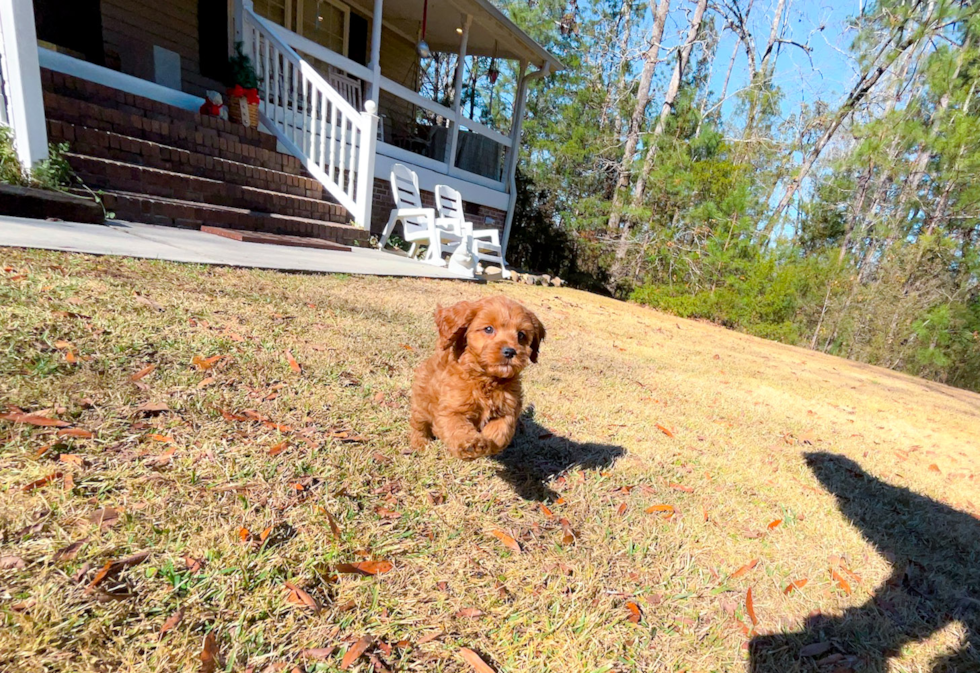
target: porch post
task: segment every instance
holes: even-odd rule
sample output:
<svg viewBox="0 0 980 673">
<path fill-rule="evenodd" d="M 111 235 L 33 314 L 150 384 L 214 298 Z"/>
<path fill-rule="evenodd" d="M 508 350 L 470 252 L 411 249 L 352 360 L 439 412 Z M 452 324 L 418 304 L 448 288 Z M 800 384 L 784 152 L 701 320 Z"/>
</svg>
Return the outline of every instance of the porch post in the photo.
<svg viewBox="0 0 980 673">
<path fill-rule="evenodd" d="M 465 15 L 458 57 L 457 67 L 455 73 L 453 107 L 454 115 L 450 141 L 448 144 L 446 161 L 450 174 L 454 167 L 459 131 L 459 121 L 461 117 L 462 90 L 463 72 L 470 28 L 472 21 L 472 15 Z"/>
<path fill-rule="evenodd" d="M 379 102 L 381 74 L 380 58 L 382 27 L 383 0 L 374 0 L 374 8 L 372 20 L 371 53 L 369 65 L 372 71 L 372 80 L 369 91 L 369 99 L 374 102 L 376 109 Z"/>
<path fill-rule="evenodd" d="M 520 141 L 526 104 L 528 82 L 532 79 L 539 79 L 547 76 L 550 72 L 550 62 L 546 61 L 541 68 L 533 72 L 525 74 L 527 62 L 522 60 L 521 76 L 517 94 L 516 107 L 512 124 L 511 139 L 512 143 L 511 152 L 507 166 L 509 194 L 508 206 L 501 243 L 501 256 L 505 259 L 515 212 L 517 195 L 516 182 L 516 170 L 519 159 Z"/>
<path fill-rule="evenodd" d="M 2 77 L 9 114 L 9 122 L 13 129 L 15 146 L 19 160 L 25 169 L 29 170 L 34 164 L 48 157 L 48 146 L 40 72 L 38 49 L 32 0 L 0 0 L 0 39 L 2 43 Z"/>
</svg>

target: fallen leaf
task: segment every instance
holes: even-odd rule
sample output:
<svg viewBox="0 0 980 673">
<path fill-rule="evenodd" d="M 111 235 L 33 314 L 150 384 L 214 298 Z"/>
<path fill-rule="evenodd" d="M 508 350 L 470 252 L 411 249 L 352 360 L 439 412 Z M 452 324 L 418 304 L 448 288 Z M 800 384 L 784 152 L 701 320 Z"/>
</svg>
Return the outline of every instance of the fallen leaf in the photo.
<svg viewBox="0 0 980 673">
<path fill-rule="evenodd" d="M 940 469 L 937 464 L 929 464 L 928 469 L 930 471 L 939 473 L 940 471 L 941 473 Z"/>
<path fill-rule="evenodd" d="M 573 544 L 578 537 L 578 533 L 572 527 L 567 518 L 561 518 L 560 521 L 563 533 L 562 543 L 566 545 Z"/>
<path fill-rule="evenodd" d="M 729 579 L 736 579 L 746 574 L 753 569 L 754 569 L 759 562 L 758 558 L 752 560 L 748 563 L 738 569 L 730 575 L 729 574 Z"/>
<path fill-rule="evenodd" d="M 158 640 L 161 640 L 167 632 L 179 625 L 183 618 L 184 614 L 183 608 L 180 608 L 165 621 L 158 635 Z"/>
<path fill-rule="evenodd" d="M 302 368 L 296 360 L 292 354 L 290 350 L 286 350 L 285 354 L 290 367 L 295 373 L 302 373 Z"/>
<path fill-rule="evenodd" d="M 340 666 L 341 670 L 347 670 L 363 655 L 366 650 L 374 644 L 373 639 L 367 636 L 363 636 L 348 649 L 343 658 Z"/>
<path fill-rule="evenodd" d="M 757 626 L 758 622 L 754 608 L 752 593 L 752 589 L 748 588 L 746 596 L 746 610 L 749 617 L 753 625 L 753 627 Z"/>
<path fill-rule="evenodd" d="M 391 519 L 397 519 L 402 517 L 402 514 L 396 511 L 392 510 L 382 507 L 376 507 L 375 512 L 380 518 Z"/>
<path fill-rule="evenodd" d="M 174 439 L 168 435 L 164 435 L 153 433 L 148 436 L 148 438 L 154 441 L 162 443 L 173 443 Z"/>
<path fill-rule="evenodd" d="M 214 673 L 219 666 L 219 654 L 217 642 L 213 630 L 205 636 L 202 652 L 199 655 L 202 663 L 201 668 L 201 673 Z"/>
<path fill-rule="evenodd" d="M 784 591 L 784 595 L 788 595 L 790 593 L 794 590 L 802 589 L 808 582 L 808 578 L 804 578 L 790 582 L 785 588 Z"/>
<path fill-rule="evenodd" d="M 201 559 L 198 559 L 188 555 L 182 556 L 187 570 L 192 573 L 198 573 L 205 565 L 205 561 Z"/>
<path fill-rule="evenodd" d="M 242 415 L 232 413 L 225 410 L 220 410 L 221 415 L 224 419 L 229 421 L 246 422 L 250 419 Z"/>
<path fill-rule="evenodd" d="M 645 512 L 649 514 L 655 513 L 659 513 L 668 517 L 673 516 L 676 511 L 673 505 L 663 504 L 655 504 L 645 509 Z"/>
<path fill-rule="evenodd" d="M 669 437 L 673 438 L 674 436 L 673 432 L 666 427 L 660 424 L 656 424 L 656 427 Z"/>
<path fill-rule="evenodd" d="M 813 643 L 800 649 L 799 656 L 804 657 L 814 657 L 819 656 L 831 649 L 832 645 L 830 642 L 820 642 L 816 643 Z"/>
<path fill-rule="evenodd" d="M 209 370 L 214 367 L 216 363 L 225 357 L 224 355 L 218 355 L 206 358 L 197 355 L 192 358 L 192 365 L 197 367 L 201 371 Z"/>
<path fill-rule="evenodd" d="M 28 492 L 45 487 L 51 482 L 63 477 L 63 472 L 55 472 L 29 483 L 23 487 L 23 492 Z"/>
<path fill-rule="evenodd" d="M 56 436 L 63 437 L 69 437 L 83 439 L 90 439 L 94 437 L 94 433 L 80 428 L 66 428 L 58 431 Z"/>
<path fill-rule="evenodd" d="M 63 486 L 64 490 L 69 491 L 73 490 L 75 486 L 73 476 L 70 472 L 64 475 Z"/>
<path fill-rule="evenodd" d="M 101 528 L 108 528 L 118 523 L 121 512 L 111 507 L 107 507 L 96 510 L 88 517 L 89 522 L 97 525 Z"/>
<path fill-rule="evenodd" d="M 846 595 L 850 595 L 852 592 L 850 585 L 836 570 L 832 569 L 831 572 L 832 576 L 837 582 L 840 588 L 844 591 Z"/>
<path fill-rule="evenodd" d="M 249 529 L 245 527 L 241 527 L 238 532 L 238 535 L 241 542 L 245 542 L 249 540 L 251 534 L 250 533 Z"/>
<path fill-rule="evenodd" d="M 463 659 L 467 663 L 478 673 L 495 673 L 494 669 L 489 666 L 476 652 L 468 648 L 461 648 L 459 652 Z"/>
<path fill-rule="evenodd" d="M 692 493 L 694 491 L 694 487 L 686 486 L 676 483 L 670 483 L 669 486 L 672 489 L 688 493 Z"/>
<path fill-rule="evenodd" d="M 52 562 L 57 562 L 61 560 L 69 560 L 73 559 L 88 540 L 87 538 L 81 539 L 83 540 L 76 541 L 57 551 L 55 553 L 52 557 Z"/>
<path fill-rule="evenodd" d="M 319 606 L 309 593 L 288 581 L 285 584 L 285 588 L 291 592 L 287 599 L 289 602 L 302 604 L 314 610 L 318 616 L 320 611 Z"/>
<path fill-rule="evenodd" d="M 157 365 L 153 364 L 150 364 L 130 376 L 130 381 L 135 382 L 139 381 L 149 374 L 155 370 Z"/>
<path fill-rule="evenodd" d="M 411 345 L 407 344 L 401 344 L 401 347 L 406 350 L 410 351 L 414 351 L 415 349 Z"/>
<path fill-rule="evenodd" d="M 342 532 L 340 528 L 338 523 L 332 514 L 329 511 L 325 510 L 324 511 L 328 519 L 329 525 L 334 536 L 338 541 L 342 539 Z"/>
<path fill-rule="evenodd" d="M 141 414 L 152 415 L 169 412 L 170 410 L 167 404 L 162 402 L 146 402 L 136 407 L 136 412 Z"/>
<path fill-rule="evenodd" d="M 196 387 L 198 389 L 202 389 L 214 383 L 216 379 L 212 377 L 207 377 L 198 383 Z"/>
<path fill-rule="evenodd" d="M 540 510 L 545 517 L 549 519 L 553 519 L 555 515 L 554 514 L 551 509 L 547 507 L 544 503 L 539 503 Z"/>
<path fill-rule="evenodd" d="M 625 503 L 621 503 L 617 509 L 617 515 L 622 516 L 626 513 L 627 509 L 627 503 L 623 502 Z"/>
<path fill-rule="evenodd" d="M 455 613 L 456 618 L 473 618 L 478 617 L 484 614 L 480 609 L 473 607 L 466 607 L 468 608 L 463 608 Z"/>
<path fill-rule="evenodd" d="M 419 645 L 427 643 L 437 639 L 445 634 L 441 631 L 435 631 L 424 636 L 420 638 L 417 642 Z"/>
<path fill-rule="evenodd" d="M 47 417 L 15 411 L 4 413 L 0 413 L 0 420 L 6 420 L 18 423 L 22 423 L 42 427 L 54 427 L 65 428 L 70 426 L 70 423 L 57 419 L 47 418 Z"/>
<path fill-rule="evenodd" d="M 318 648 L 311 648 L 302 650 L 301 655 L 311 658 L 321 660 L 329 658 L 335 652 L 337 647 L 334 644 L 333 646 Z"/>
<path fill-rule="evenodd" d="M 341 563 L 336 566 L 337 572 L 349 574 L 372 575 L 384 574 L 393 569 L 393 565 L 387 561 L 362 561 L 364 562 L 346 563 Z"/>
<path fill-rule="evenodd" d="M 508 548 L 516 553 L 520 554 L 522 550 L 517 540 L 507 533 L 500 530 L 494 530 L 490 532 L 503 544 Z"/>
<path fill-rule="evenodd" d="M 60 454 L 58 457 L 60 462 L 65 462 L 63 463 L 79 466 L 79 467 L 83 465 L 84 461 L 83 457 L 79 455 L 75 454 Z"/>
<path fill-rule="evenodd" d="M 289 446 L 288 441 L 284 441 L 277 444 L 270 448 L 268 452 L 270 456 L 276 456 L 286 450 Z"/>
<path fill-rule="evenodd" d="M 73 350 L 68 350 L 65 354 L 65 359 L 69 364 L 73 364 L 77 363 L 78 359 Z"/>
<path fill-rule="evenodd" d="M 767 526 L 767 530 L 772 530 L 780 525 L 783 521 L 782 519 L 776 519 L 778 520 L 771 521 Z"/>
<path fill-rule="evenodd" d="M 640 622 L 642 614 L 639 606 L 634 602 L 630 601 L 625 604 L 626 609 L 630 612 L 628 619 L 631 623 L 637 624 Z"/>
<path fill-rule="evenodd" d="M 20 557 L 10 555 L 12 556 L 4 556 L 0 557 L 0 570 L 23 569 L 26 567 L 26 562 Z"/>
</svg>

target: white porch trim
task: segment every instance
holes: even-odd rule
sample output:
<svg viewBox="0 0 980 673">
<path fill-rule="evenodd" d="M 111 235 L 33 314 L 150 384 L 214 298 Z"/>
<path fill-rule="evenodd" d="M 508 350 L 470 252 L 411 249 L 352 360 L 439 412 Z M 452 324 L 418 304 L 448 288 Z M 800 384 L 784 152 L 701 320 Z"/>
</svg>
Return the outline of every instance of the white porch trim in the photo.
<svg viewBox="0 0 980 673">
<path fill-rule="evenodd" d="M 14 144 L 21 164 L 27 169 L 48 157 L 48 145 L 37 46 L 37 41 L 32 0 L 0 0 L 0 41 L 2 48 L 2 76 L 8 108 L 8 121 L 14 131 Z"/>
<path fill-rule="evenodd" d="M 388 180 L 390 176 L 392 167 L 395 163 L 411 163 L 410 167 L 418 174 L 420 189 L 433 193 L 437 184 L 445 184 L 461 192 L 465 201 L 504 211 L 508 209 L 511 195 L 505 192 L 496 190 L 424 167 L 410 160 L 388 156 L 380 152 L 376 155 L 375 172 L 375 177 L 384 180 Z M 407 153 L 411 156 L 419 156 Z"/>
</svg>

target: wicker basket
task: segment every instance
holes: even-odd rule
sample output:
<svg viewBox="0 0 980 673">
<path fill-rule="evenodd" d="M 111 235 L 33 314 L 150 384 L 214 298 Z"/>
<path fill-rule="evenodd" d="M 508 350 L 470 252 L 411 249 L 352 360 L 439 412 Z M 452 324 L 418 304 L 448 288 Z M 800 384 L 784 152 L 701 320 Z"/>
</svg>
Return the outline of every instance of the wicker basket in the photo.
<svg viewBox="0 0 980 673">
<path fill-rule="evenodd" d="M 258 124 L 258 103 L 248 103 L 246 97 L 242 96 L 232 96 L 229 101 L 229 119 L 234 123 L 242 124 L 247 127 L 257 128 Z"/>
</svg>

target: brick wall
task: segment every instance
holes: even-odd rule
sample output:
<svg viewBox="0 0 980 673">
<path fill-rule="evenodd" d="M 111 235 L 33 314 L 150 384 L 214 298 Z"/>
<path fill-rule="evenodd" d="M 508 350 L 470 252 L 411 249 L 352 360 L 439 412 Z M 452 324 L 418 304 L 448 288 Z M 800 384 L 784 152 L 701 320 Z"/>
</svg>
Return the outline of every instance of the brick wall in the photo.
<svg viewBox="0 0 980 673">
<path fill-rule="evenodd" d="M 390 215 L 391 211 L 395 206 L 388 179 L 376 178 L 374 183 L 372 208 L 371 229 L 372 235 L 380 235 Z M 483 205 L 463 203 L 467 214 L 467 219 L 472 222 L 478 228 L 495 228 L 502 232 L 507 212 Z M 433 192 L 421 190 L 421 196 L 424 207 L 435 207 L 435 198 Z M 396 234 L 401 236 L 401 228 L 396 226 Z M 474 207 L 477 214 L 470 214 Z M 491 222 L 485 222 L 487 217 L 491 218 Z"/>
</svg>

